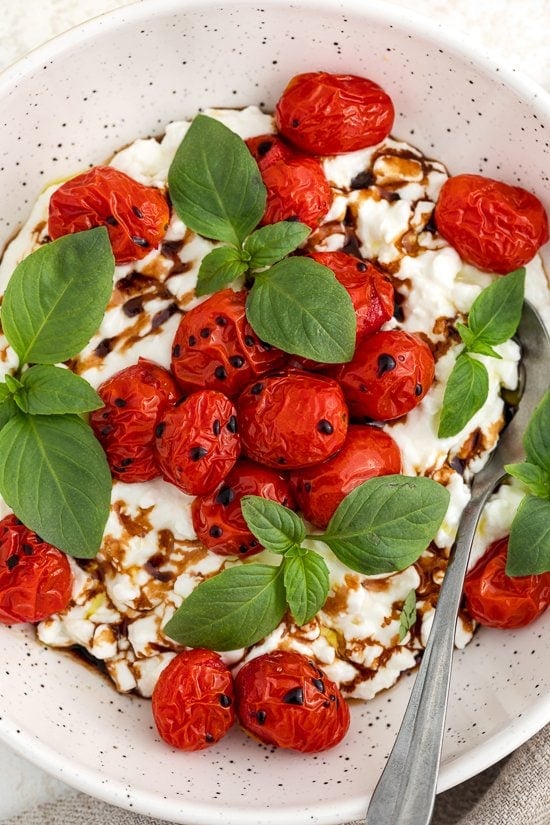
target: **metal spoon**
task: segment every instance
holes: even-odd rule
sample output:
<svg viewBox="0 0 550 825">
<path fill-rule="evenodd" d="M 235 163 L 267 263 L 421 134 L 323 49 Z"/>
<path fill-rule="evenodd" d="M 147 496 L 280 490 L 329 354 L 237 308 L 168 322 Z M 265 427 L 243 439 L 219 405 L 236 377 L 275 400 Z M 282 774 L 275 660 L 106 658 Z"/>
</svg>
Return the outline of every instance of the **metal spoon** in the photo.
<svg viewBox="0 0 550 825">
<path fill-rule="evenodd" d="M 501 436 L 499 443 L 490 460 L 473 480 L 471 500 L 464 510 L 441 589 L 429 638 L 398 735 L 384 770 L 372 796 L 364 825 L 428 825 L 433 813 L 451 671 L 456 622 L 468 560 L 478 520 L 486 500 L 505 474 L 504 465 L 523 459 L 522 435 L 535 408 L 547 389 L 550 360 L 550 339 L 540 317 L 533 307 L 525 303 L 518 332 L 522 347 L 522 368 L 525 385 L 519 408 Z"/>
</svg>

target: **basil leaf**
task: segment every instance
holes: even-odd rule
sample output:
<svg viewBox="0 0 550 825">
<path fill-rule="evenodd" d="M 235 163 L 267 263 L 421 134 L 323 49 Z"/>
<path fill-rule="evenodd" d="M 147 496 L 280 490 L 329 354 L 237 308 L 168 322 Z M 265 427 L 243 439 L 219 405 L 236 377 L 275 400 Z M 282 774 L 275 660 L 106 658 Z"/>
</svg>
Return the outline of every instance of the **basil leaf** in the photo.
<svg viewBox="0 0 550 825">
<path fill-rule="evenodd" d="M 500 276 L 481 292 L 472 305 L 469 313 L 468 322 L 469 329 L 473 335 L 473 346 L 477 340 L 490 345 L 502 343 L 514 335 L 518 327 L 522 311 L 524 296 L 525 271 L 523 267 L 505 276 Z M 467 346 L 472 351 L 472 342 Z"/>
<path fill-rule="evenodd" d="M 26 407 L 26 412 L 35 415 L 42 415 L 72 413 L 77 414 L 91 411 L 103 407 L 103 402 L 93 388 L 82 378 L 69 370 L 50 365 L 35 365 L 22 374 L 22 382 L 25 393 Z"/>
<path fill-rule="evenodd" d="M 324 559 L 316 552 L 302 548 L 296 548 L 295 552 L 291 551 L 285 556 L 283 563 L 284 583 L 288 605 L 296 624 L 300 626 L 308 623 L 324 605 L 329 591 L 329 569 Z"/>
<path fill-rule="evenodd" d="M 488 374 L 485 367 L 479 360 L 472 358 L 467 353 L 461 353 L 457 359 L 448 380 L 444 395 L 438 432 L 438 438 L 446 438 L 458 434 L 466 425 L 473 416 L 483 405 L 487 399 L 489 386 Z"/>
<path fill-rule="evenodd" d="M 98 552 L 109 512 L 112 481 L 106 458 L 90 427 L 77 416 L 25 416 L 17 413 L 0 431 L 0 454 L 3 458 L 0 468 L 0 493 L 7 503 L 26 526 L 66 553 L 81 558 L 93 557 Z"/>
<path fill-rule="evenodd" d="M 353 570 L 369 575 L 392 572 L 403 569 L 416 561 L 436 534 L 446 513 L 450 498 L 448 490 L 430 478 L 389 475 L 368 480 L 347 495 L 340 504 L 331 519 L 325 533 L 317 538 L 326 543 L 340 560 Z"/>
<path fill-rule="evenodd" d="M 252 563 L 229 568 L 201 583 L 184 601 L 163 629 L 165 634 L 181 644 L 191 647 L 206 647 L 218 651 L 239 649 L 254 644 L 276 628 L 286 612 L 286 603 L 282 572 L 280 567 Z"/>
<path fill-rule="evenodd" d="M 416 592 L 413 588 L 408 594 L 404 602 L 400 617 L 399 641 L 403 641 L 410 628 L 414 626 L 417 614 L 416 607 Z"/>
<path fill-rule="evenodd" d="M 303 257 L 291 257 L 258 274 L 247 298 L 247 318 L 259 338 L 290 353 L 328 363 L 342 363 L 352 359 L 355 347 L 356 319 L 351 299 L 344 287 L 339 284 L 331 270 L 311 259 Z"/>
<path fill-rule="evenodd" d="M 5 378 L 5 385 L 9 393 L 14 394 L 18 392 L 22 387 L 21 382 L 14 376 L 10 374 L 6 374 L 4 378 Z"/>
<path fill-rule="evenodd" d="M 0 430 L 8 423 L 7 422 L 17 414 L 18 408 L 12 395 L 10 394 L 2 401 L 0 401 Z"/>
<path fill-rule="evenodd" d="M 1 404 L 10 397 L 11 397 L 12 393 L 9 388 L 6 382 L 0 382 L 0 404 Z M 9 376 L 5 376 L 6 378 Z"/>
<path fill-rule="evenodd" d="M 523 442 L 527 458 L 530 462 L 539 466 L 550 474 L 550 391 L 547 391 L 542 400 L 536 408 L 531 417 L 523 438 Z"/>
<path fill-rule="evenodd" d="M 481 340 L 477 339 L 468 326 L 458 323 L 457 322 L 456 327 L 464 344 L 467 351 L 485 355 L 501 360 L 502 356 L 492 347 Z"/>
<path fill-rule="evenodd" d="M 199 296 L 211 294 L 225 287 L 244 274 L 248 269 L 248 264 L 243 261 L 239 251 L 233 247 L 223 246 L 213 250 L 205 256 L 200 265 L 195 293 Z"/>
<path fill-rule="evenodd" d="M 258 496 L 247 495 L 241 499 L 241 509 L 245 520 L 249 529 L 265 548 L 277 553 L 284 553 L 295 545 L 299 545 L 304 540 L 306 533 L 304 523 L 293 511 L 271 500 Z"/>
<path fill-rule="evenodd" d="M 54 364 L 72 357 L 85 346 L 102 321 L 105 308 L 112 293 L 112 282 L 115 264 L 106 227 L 97 228 L 64 236 L 39 248 L 23 260 L 16 268 L 7 286 L 3 300 L 1 314 L 3 331 L 22 362 Z"/>
<path fill-rule="evenodd" d="M 505 465 L 504 468 L 507 473 L 522 482 L 528 489 L 531 494 L 544 498 L 550 498 L 550 474 L 538 465 L 526 461 L 520 463 Z"/>
<path fill-rule="evenodd" d="M 282 221 L 274 224 L 265 226 L 258 229 L 247 238 L 244 244 L 244 251 L 250 256 L 249 267 L 253 270 L 269 266 L 281 260 L 295 250 L 310 234 L 310 228 L 303 223 L 297 222 Z"/>
<path fill-rule="evenodd" d="M 510 576 L 523 576 L 550 572 L 550 501 L 528 495 L 521 502 L 511 526 L 506 567 L 506 574 Z"/>
<path fill-rule="evenodd" d="M 171 199 L 177 214 L 190 229 L 204 236 L 240 247 L 243 241 L 257 225 L 265 211 L 266 191 L 257 165 L 243 140 L 219 121 L 199 114 L 193 121 L 177 151 L 168 173 L 168 184 Z"/>
</svg>

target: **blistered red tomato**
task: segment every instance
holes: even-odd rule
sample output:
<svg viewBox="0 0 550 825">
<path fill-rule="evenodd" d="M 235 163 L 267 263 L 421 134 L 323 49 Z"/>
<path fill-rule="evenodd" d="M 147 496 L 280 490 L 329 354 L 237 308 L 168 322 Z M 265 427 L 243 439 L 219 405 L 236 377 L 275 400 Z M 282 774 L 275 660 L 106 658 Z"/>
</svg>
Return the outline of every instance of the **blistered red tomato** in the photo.
<svg viewBox="0 0 550 825">
<path fill-rule="evenodd" d="M 293 145 L 306 152 L 321 155 L 331 155 L 354 151 L 380 142 L 390 133 L 394 119 L 394 108 L 390 97 L 379 85 L 368 79 L 352 75 L 332 74 L 320 71 L 296 75 L 289 83 L 276 106 L 276 122 L 278 130 Z"/>
<path fill-rule="evenodd" d="M 332 191 L 319 161 L 310 157 L 295 157 L 288 160 L 276 161 L 261 168 L 262 178 L 267 191 L 266 209 L 261 223 L 265 225 L 287 220 L 301 221 L 312 229 L 317 227 L 331 207 L 333 196 Z"/>
<path fill-rule="evenodd" d="M 237 462 L 220 487 L 208 495 L 195 498 L 192 505 L 192 515 L 193 525 L 198 538 L 207 548 L 220 555 L 237 555 L 241 558 L 259 553 L 263 547 L 248 528 L 241 510 L 241 498 L 246 495 L 255 495 L 275 501 L 284 506 L 294 508 L 294 500 L 288 479 L 276 471 L 244 459 Z"/>
<path fill-rule="evenodd" d="M 204 390 L 192 394 L 182 403 L 168 409 L 156 427 L 155 449 L 158 466 L 164 479 L 190 495 L 203 495 L 211 492 L 222 482 L 234 465 L 240 453 L 240 445 L 235 408 L 231 401 L 221 393 L 211 390 Z"/>
<path fill-rule="evenodd" d="M 307 752 L 319 752 L 336 746 L 344 737 L 349 727 L 350 719 L 349 709 L 338 688 L 312 661 L 295 652 L 281 650 L 258 656 L 244 665 L 238 673 L 235 680 L 236 712 L 240 723 L 247 732 L 266 744 Z"/>
<path fill-rule="evenodd" d="M 550 604 L 550 572 L 536 575 L 513 577 L 506 575 L 505 570 L 508 548 L 508 536 L 492 543 L 482 557 L 466 577 L 464 588 L 466 607 L 471 616 L 482 625 L 501 628 L 517 628 L 527 625 L 543 613 Z"/>
<path fill-rule="evenodd" d="M 450 178 L 443 185 L 435 209 L 435 219 L 438 231 L 458 252 L 465 261 L 482 269 L 501 274 L 505 274 L 529 262 L 549 237 L 548 221 L 544 208 L 538 198 L 523 188 L 474 174 L 462 174 Z"/>
<path fill-rule="evenodd" d="M 199 648 L 179 653 L 161 672 L 152 694 L 152 710 L 155 723 L 160 735 L 165 742 L 184 751 L 197 751 L 215 744 L 229 731 L 235 720 L 233 679 L 231 673 L 217 653 Z"/>
<path fill-rule="evenodd" d="M 114 168 L 106 166 L 98 166 L 63 183 L 52 195 L 49 206 L 48 233 L 54 239 L 68 234 L 102 226 L 107 227 L 116 263 L 120 264 L 140 260 L 160 244 L 165 234 L 170 218 L 170 209 L 167 199 L 159 189 L 146 186 Z"/>
<path fill-rule="evenodd" d="M 395 419 L 409 412 L 420 403 L 433 382 L 435 366 L 434 358 L 428 345 L 419 337 L 400 330 L 381 331 L 363 340 L 357 347 L 352 361 L 337 368 L 336 375 L 344 392 L 351 416 L 355 418 L 365 417 L 380 421 Z"/>
<path fill-rule="evenodd" d="M 201 304 L 192 309 L 183 316 L 175 336 L 172 348 L 172 371 L 180 386 L 187 392 L 205 388 L 219 391 L 230 397 L 238 395 L 248 383 L 267 372 L 281 367 L 287 358 L 286 354 L 272 346 L 259 340 L 246 318 L 245 309 L 246 293 L 225 289 L 214 294 Z"/>
<path fill-rule="evenodd" d="M 263 169 L 275 162 L 289 160 L 297 154 L 289 145 L 278 136 L 273 134 L 266 134 L 250 138 L 245 141 L 248 148 L 260 168 Z"/>
<path fill-rule="evenodd" d="M 325 528 L 339 505 L 345 496 L 366 480 L 377 476 L 400 473 L 401 469 L 401 454 L 398 446 L 392 437 L 377 427 L 366 425 L 351 425 L 348 429 L 346 439 L 342 448 L 336 455 L 319 465 L 292 472 L 290 478 L 299 506 L 306 519 L 319 528 Z"/>
<path fill-rule="evenodd" d="M 170 373 L 158 365 L 145 359 L 139 359 L 138 363 L 122 370 L 101 385 L 98 392 L 105 406 L 91 414 L 90 423 L 106 454 L 114 478 L 130 483 L 150 480 L 160 475 L 154 452 L 155 430 L 160 419 L 168 407 L 174 404 L 181 395 Z"/>
<path fill-rule="evenodd" d="M 311 253 L 311 257 L 319 263 L 331 269 L 341 285 L 345 287 L 351 298 L 356 314 L 357 327 L 356 338 L 357 343 L 366 336 L 379 330 L 382 325 L 392 317 L 394 310 L 394 301 L 395 297 L 393 286 L 389 279 L 371 264 L 341 251 L 335 252 L 317 252 Z"/>
<path fill-rule="evenodd" d="M 8 515 L 0 521 L 0 624 L 10 624 L 26 622 L 36 623 L 66 608 L 70 600 L 73 576 L 67 556 L 55 547 L 44 541 L 35 533 L 27 528 L 13 515 Z"/>
<path fill-rule="evenodd" d="M 244 455 L 258 462 L 278 469 L 293 469 L 319 463 L 337 452 L 344 444 L 348 423 L 348 412 L 342 391 L 337 382 L 329 378 L 296 371 L 290 371 L 263 378 L 246 388 L 237 401 L 239 427 Z"/>
</svg>

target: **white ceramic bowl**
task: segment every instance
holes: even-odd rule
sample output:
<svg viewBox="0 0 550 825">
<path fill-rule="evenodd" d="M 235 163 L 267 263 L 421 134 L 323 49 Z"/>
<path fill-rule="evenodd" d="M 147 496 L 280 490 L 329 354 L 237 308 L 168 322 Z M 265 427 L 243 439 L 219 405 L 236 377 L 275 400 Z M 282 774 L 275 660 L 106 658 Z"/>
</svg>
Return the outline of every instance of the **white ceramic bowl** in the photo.
<svg viewBox="0 0 550 825">
<path fill-rule="evenodd" d="M 549 98 L 539 88 L 495 66 L 482 55 L 400 8 L 357 0 L 305 0 L 293 5 L 283 0 L 226 0 L 223 4 L 202 0 L 147 0 L 77 28 L 30 55 L 6 73 L 0 81 L 1 142 L 0 185 L 4 195 L 0 225 L 0 246 L 16 231 L 44 183 L 106 159 L 112 151 L 137 137 L 160 133 L 168 120 L 190 115 L 203 105 L 239 106 L 254 102 L 271 108 L 289 78 L 296 72 L 321 68 L 364 75 L 378 81 L 392 95 L 397 113 L 394 133 L 447 163 L 451 172 L 480 172 L 531 188 L 550 206 L 548 139 Z M 332 752 L 308 757 L 265 748 L 234 730 L 219 746 L 192 756 L 173 751 L 158 740 L 152 725 L 149 702 L 117 694 L 102 677 L 65 654 L 39 646 L 29 626 L 0 629 L 3 671 L 0 683 L 0 736 L 21 754 L 72 785 L 123 807 L 190 825 L 341 823 L 362 815 L 395 736 L 413 678 L 409 677 L 367 705 L 354 705 L 351 731 L 345 742 Z M 544 634 L 550 630 L 550 613 L 536 624 L 515 634 L 482 630 L 471 645 L 456 657 L 439 790 L 465 780 L 517 747 L 550 720 L 550 666 Z"/>
</svg>

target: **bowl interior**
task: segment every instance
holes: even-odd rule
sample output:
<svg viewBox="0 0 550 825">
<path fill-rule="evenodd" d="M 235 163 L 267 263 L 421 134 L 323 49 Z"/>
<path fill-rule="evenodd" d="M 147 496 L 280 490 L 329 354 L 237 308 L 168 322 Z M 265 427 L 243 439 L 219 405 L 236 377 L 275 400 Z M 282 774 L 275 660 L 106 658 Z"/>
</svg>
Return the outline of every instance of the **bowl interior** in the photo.
<svg viewBox="0 0 550 825">
<path fill-rule="evenodd" d="M 0 185 L 5 194 L 0 231 L 0 247 L 15 233 L 39 192 L 48 182 L 104 160 L 116 149 L 139 137 L 160 134 L 168 121 L 192 115 L 200 107 L 257 104 L 270 109 L 293 73 L 321 69 L 365 75 L 380 83 L 393 97 L 397 112 L 394 134 L 446 163 L 451 172 L 480 172 L 534 189 L 550 208 L 548 144 L 544 139 L 544 120 L 549 111 L 548 99 L 532 85 L 493 67 L 489 61 L 400 9 L 374 3 L 303 0 L 298 4 L 270 0 L 260 6 L 247 2 L 212 3 L 175 0 L 145 0 L 74 30 L 21 61 L 0 79 L 1 142 Z M 119 695 L 94 671 L 65 654 L 39 646 L 30 628 L 0 629 L 5 666 L 0 686 L 0 735 L 24 755 L 78 787 L 117 804 L 176 821 L 190 823 L 231 823 L 344 822 L 362 815 L 396 733 L 412 681 L 411 677 L 366 705 L 354 705 L 351 735 L 337 750 L 311 757 L 274 751 L 247 739 L 237 729 L 217 747 L 191 756 L 172 751 L 157 740 L 146 701 Z M 517 633 L 480 632 L 472 644 L 456 656 L 440 786 L 442 791 L 502 757 L 550 720 L 550 668 L 542 639 L 549 617 Z"/>
</svg>

